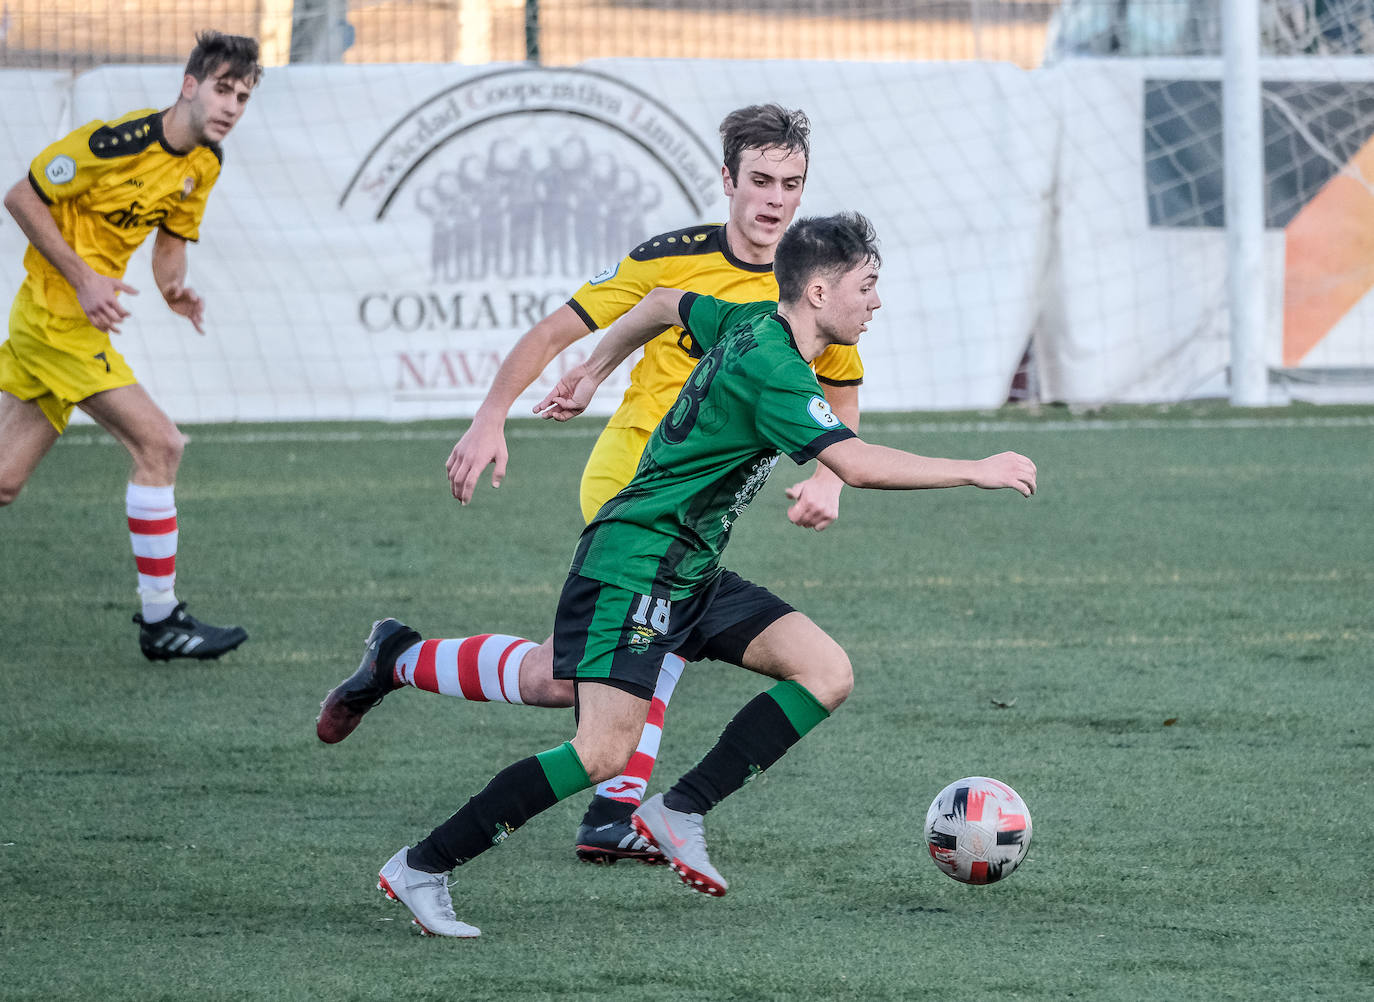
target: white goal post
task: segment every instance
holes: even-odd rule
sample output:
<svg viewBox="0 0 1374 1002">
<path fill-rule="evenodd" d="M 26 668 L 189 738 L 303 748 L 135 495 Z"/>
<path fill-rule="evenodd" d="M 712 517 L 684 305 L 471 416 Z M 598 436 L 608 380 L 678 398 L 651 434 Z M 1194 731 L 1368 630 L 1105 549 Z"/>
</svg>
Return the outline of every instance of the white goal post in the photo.
<svg viewBox="0 0 1374 1002">
<path fill-rule="evenodd" d="M 1227 286 L 1231 328 L 1230 401 L 1237 406 L 1263 406 L 1269 403 L 1268 370 L 1265 354 L 1266 315 L 1264 291 L 1263 241 L 1264 237 L 1264 170 L 1261 105 L 1259 0 L 1223 0 L 1223 96 L 1228 278 Z"/>
</svg>

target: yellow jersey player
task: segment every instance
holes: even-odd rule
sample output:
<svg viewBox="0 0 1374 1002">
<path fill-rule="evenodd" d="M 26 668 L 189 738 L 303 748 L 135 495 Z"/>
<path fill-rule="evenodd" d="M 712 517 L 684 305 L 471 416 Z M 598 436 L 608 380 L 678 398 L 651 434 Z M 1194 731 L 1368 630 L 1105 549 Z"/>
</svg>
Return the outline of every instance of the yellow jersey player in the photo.
<svg viewBox="0 0 1374 1002">
<path fill-rule="evenodd" d="M 92 121 L 47 148 L 32 161 L 29 174 L 10 189 L 3 201 L 30 242 L 23 259 L 27 274 L 11 309 L 8 340 L 0 345 L 0 505 L 13 502 L 36 467 L 65 429 L 73 408 L 79 407 L 128 449 L 134 464 L 126 494 L 126 513 L 138 574 L 140 647 L 149 660 L 214 658 L 240 645 L 248 636 L 241 627 L 214 627 L 190 617 L 174 592 L 177 539 L 174 482 L 186 439 L 145 390 L 109 338 L 129 315 L 119 296 L 138 292 L 122 280 L 131 255 L 154 230 L 152 274 L 167 305 L 203 334 L 204 302 L 186 283 L 188 242 L 196 240 L 209 194 L 219 175 L 222 157 L 219 144 L 238 121 L 262 73 L 255 39 L 204 31 L 190 55 L 178 97 L 170 108 L 137 110 L 112 121 Z"/>
<path fill-rule="evenodd" d="M 773 253 L 799 206 L 809 163 L 809 123 L 804 113 L 771 104 L 741 108 L 727 115 L 719 127 L 723 146 L 722 185 L 730 207 L 725 224 L 698 225 L 652 237 L 579 289 L 570 301 L 540 321 L 518 341 L 501 366 L 470 427 L 453 449 L 447 465 L 453 496 L 466 506 L 485 467 L 493 465 L 492 486 L 499 486 L 508 465 L 504 426 L 511 405 L 564 348 L 595 330 L 606 328 L 655 288 L 681 288 L 735 302 L 776 301 L 779 290 L 773 272 Z M 361 668 L 327 695 L 316 729 L 320 739 L 332 743 L 344 739 L 387 692 L 402 685 L 468 698 L 561 707 L 572 706 L 572 686 L 552 677 L 552 638 L 541 645 L 502 633 L 422 642 L 418 633 L 390 619 L 374 625 Z M 702 353 L 680 327 L 671 327 L 647 345 L 622 401 L 593 448 L 581 480 L 581 508 L 587 521 L 632 478 L 651 434 L 670 407 Z M 661 863 L 663 856 L 630 828 L 629 817 L 642 800 L 656 760 L 664 713 L 685 662 L 671 653 L 664 658 L 645 729 L 626 773 L 599 784 L 576 838 L 576 855 L 587 862 L 610 863 L 627 858 Z M 833 345 L 812 363 L 830 406 L 847 427 L 857 428 L 862 364 L 853 345 Z M 800 526 L 821 530 L 836 518 L 842 481 L 820 465 L 811 478 L 789 489 L 789 518 Z"/>
</svg>

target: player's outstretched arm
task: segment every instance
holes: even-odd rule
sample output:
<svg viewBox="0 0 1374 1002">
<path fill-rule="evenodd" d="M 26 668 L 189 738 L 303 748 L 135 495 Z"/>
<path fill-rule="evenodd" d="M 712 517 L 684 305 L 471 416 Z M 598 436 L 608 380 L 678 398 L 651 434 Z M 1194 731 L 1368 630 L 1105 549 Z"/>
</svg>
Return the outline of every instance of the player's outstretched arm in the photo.
<svg viewBox="0 0 1374 1002">
<path fill-rule="evenodd" d="M 816 457 L 852 487 L 875 489 L 929 489 L 971 486 L 987 489 L 1011 488 L 1027 498 L 1035 493 L 1037 472 L 1034 462 L 1015 452 L 1005 452 L 979 460 L 955 460 L 925 457 L 851 438 L 827 447 Z"/>
<path fill-rule="evenodd" d="M 569 370 L 549 394 L 534 407 L 534 412 L 542 417 L 566 422 L 584 411 L 599 386 L 632 352 L 680 321 L 678 310 L 684 292 L 675 289 L 655 288 L 610 326 L 596 347 L 585 361 Z"/>
<path fill-rule="evenodd" d="M 822 463 L 817 463 L 812 476 L 786 489 L 785 496 L 794 502 L 787 510 L 788 519 L 796 526 L 822 531 L 838 518 L 840 494 L 844 483 L 835 473 Z M 837 386 L 825 384 L 823 388 L 827 400 L 836 416 L 849 428 L 857 432 L 860 416 L 857 386 Z"/>
<path fill-rule="evenodd" d="M 465 505 L 472 499 L 478 479 L 487 466 L 494 465 L 491 484 L 498 488 L 506 473 L 508 454 L 504 433 L 505 420 L 513 403 L 539 376 L 558 354 L 574 342 L 589 333 L 587 326 L 571 306 L 565 304 L 537 323 L 520 338 L 503 361 L 469 428 L 454 446 L 446 464 L 453 497 Z"/>
<path fill-rule="evenodd" d="M 98 273 L 76 253 L 63 237 L 47 206 L 34 190 L 26 176 L 13 186 L 5 195 L 4 204 L 30 242 L 72 285 L 80 305 L 91 324 L 100 330 L 109 333 L 119 333 L 118 324 L 130 315 L 119 303 L 118 293 L 137 294 L 137 290 L 119 279 Z"/>
<path fill-rule="evenodd" d="M 164 230 L 159 230 L 155 238 L 152 259 L 152 270 L 155 281 L 167 304 L 172 311 L 187 318 L 199 334 L 204 335 L 204 302 L 196 292 L 185 285 L 187 270 L 187 241 Z"/>
</svg>

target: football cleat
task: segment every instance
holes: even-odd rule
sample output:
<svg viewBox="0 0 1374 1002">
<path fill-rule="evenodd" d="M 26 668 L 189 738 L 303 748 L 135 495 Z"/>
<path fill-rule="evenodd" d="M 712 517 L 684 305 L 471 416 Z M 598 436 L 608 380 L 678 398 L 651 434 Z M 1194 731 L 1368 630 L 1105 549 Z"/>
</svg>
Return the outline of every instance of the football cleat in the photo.
<svg viewBox="0 0 1374 1002">
<path fill-rule="evenodd" d="M 664 865 L 667 860 L 657 847 L 635 831 L 630 822 L 631 806 L 603 797 L 595 796 L 577 832 L 575 849 L 577 858 L 584 862 L 602 865 L 612 865 L 620 860 L 635 860 L 651 865 Z"/>
<path fill-rule="evenodd" d="M 706 849 L 703 816 L 666 809 L 661 793 L 644 802 L 632 815 L 631 822 L 636 831 L 663 851 L 672 869 L 690 889 L 713 896 L 723 897 L 729 885 L 710 862 Z"/>
<path fill-rule="evenodd" d="M 176 658 L 204 660 L 214 659 L 236 648 L 247 639 L 248 633 L 240 626 L 219 627 L 202 623 L 185 612 L 186 601 L 177 604 L 171 613 L 164 619 L 151 623 L 146 622 L 141 614 L 134 614 L 132 621 L 140 626 L 139 640 L 141 651 L 149 661 L 166 661 Z"/>
<path fill-rule="evenodd" d="M 417 870 L 409 866 L 407 858 L 409 846 L 398 851 L 379 871 L 377 887 L 390 899 L 402 903 L 411 911 L 413 924 L 420 928 L 421 935 L 471 938 L 480 936 L 480 929 L 456 919 L 448 883 L 448 873 L 435 874 Z"/>
<path fill-rule="evenodd" d="M 317 735 L 323 743 L 338 743 L 354 731 L 366 713 L 382 701 L 386 694 L 400 686 L 393 680 L 395 659 L 409 647 L 421 639 L 420 634 L 391 617 L 375 622 L 367 638 L 364 655 L 358 669 L 329 692 L 322 704 L 317 722 Z"/>
</svg>

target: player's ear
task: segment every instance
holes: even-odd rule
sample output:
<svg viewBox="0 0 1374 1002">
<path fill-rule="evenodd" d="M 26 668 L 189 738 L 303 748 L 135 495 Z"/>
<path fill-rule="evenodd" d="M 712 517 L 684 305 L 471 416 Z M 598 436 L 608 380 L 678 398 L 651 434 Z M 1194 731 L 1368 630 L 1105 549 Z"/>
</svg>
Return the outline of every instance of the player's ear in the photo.
<svg viewBox="0 0 1374 1002">
<path fill-rule="evenodd" d="M 184 75 L 180 94 L 180 98 L 186 100 L 191 100 L 195 94 L 200 82 L 192 75 L 188 73 Z"/>
<path fill-rule="evenodd" d="M 734 191 L 735 186 L 727 166 L 722 165 L 721 172 L 724 193 L 727 198 L 732 196 Z"/>
<path fill-rule="evenodd" d="M 826 303 L 828 290 L 825 281 L 819 277 L 815 277 L 806 287 L 806 297 L 809 304 L 816 309 L 823 309 Z"/>
</svg>

